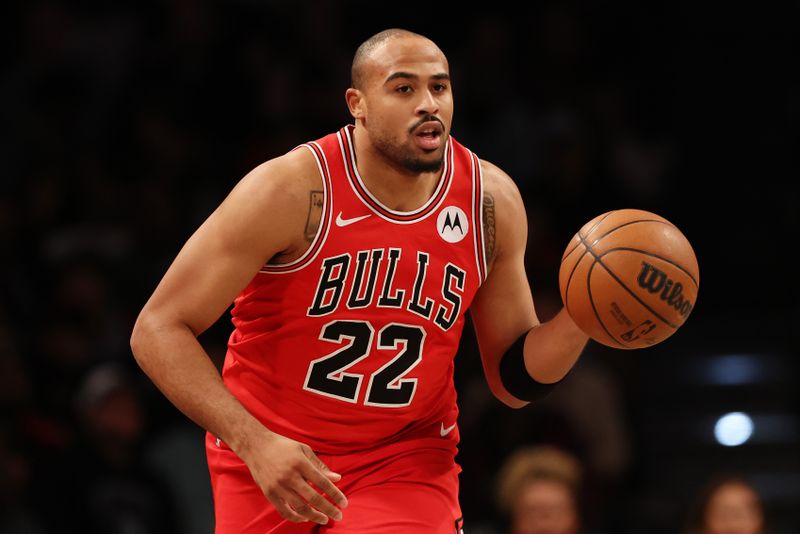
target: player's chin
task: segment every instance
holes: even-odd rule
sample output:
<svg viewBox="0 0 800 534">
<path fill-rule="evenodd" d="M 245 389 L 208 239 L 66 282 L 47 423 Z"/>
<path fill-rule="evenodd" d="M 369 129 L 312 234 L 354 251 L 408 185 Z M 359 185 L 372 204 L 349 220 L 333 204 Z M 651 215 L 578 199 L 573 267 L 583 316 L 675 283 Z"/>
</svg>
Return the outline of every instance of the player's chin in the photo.
<svg viewBox="0 0 800 534">
<path fill-rule="evenodd" d="M 436 172 L 440 171 L 443 165 L 443 159 L 441 154 L 432 153 L 421 157 L 414 158 L 413 162 L 408 167 L 409 169 L 419 173 L 426 172 Z"/>
<path fill-rule="evenodd" d="M 416 173 L 423 173 L 436 172 L 440 170 L 443 163 L 442 153 L 437 150 L 423 152 L 418 146 L 405 153 L 401 163 L 407 170 Z"/>
<path fill-rule="evenodd" d="M 429 148 L 417 146 L 417 150 L 418 156 L 422 159 L 427 161 L 442 160 L 444 155 L 446 144 L 442 142 L 440 145 L 434 148 Z"/>
</svg>

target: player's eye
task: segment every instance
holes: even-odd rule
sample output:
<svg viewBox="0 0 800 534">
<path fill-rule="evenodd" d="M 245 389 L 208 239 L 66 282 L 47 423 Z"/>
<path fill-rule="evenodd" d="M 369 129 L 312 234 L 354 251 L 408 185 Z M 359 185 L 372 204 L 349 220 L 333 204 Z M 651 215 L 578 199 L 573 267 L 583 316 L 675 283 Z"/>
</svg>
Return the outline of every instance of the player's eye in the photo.
<svg viewBox="0 0 800 534">
<path fill-rule="evenodd" d="M 411 91 L 411 86 L 407 85 L 401 85 L 395 88 L 396 92 L 403 93 L 410 93 Z"/>
<path fill-rule="evenodd" d="M 434 84 L 433 89 L 436 92 L 443 92 L 447 90 L 447 85 L 445 84 L 440 83 L 438 84 Z"/>
</svg>

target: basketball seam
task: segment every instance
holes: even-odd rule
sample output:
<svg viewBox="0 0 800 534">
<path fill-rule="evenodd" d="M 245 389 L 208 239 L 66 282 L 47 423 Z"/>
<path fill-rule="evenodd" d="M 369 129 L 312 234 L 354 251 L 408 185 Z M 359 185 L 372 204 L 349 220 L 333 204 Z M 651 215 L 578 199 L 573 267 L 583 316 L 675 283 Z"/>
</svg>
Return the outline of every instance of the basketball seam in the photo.
<svg viewBox="0 0 800 534">
<path fill-rule="evenodd" d="M 596 244 L 601 240 L 609 235 L 615 231 L 621 228 L 634 224 L 646 222 L 653 222 L 658 223 L 665 224 L 674 228 L 678 230 L 673 224 L 661 220 L 655 219 L 637 219 L 639 220 L 629 221 L 618 226 L 610 229 L 604 234 L 597 238 L 592 244 L 593 247 Z"/>
<path fill-rule="evenodd" d="M 588 237 L 591 233 L 598 226 L 609 216 L 613 213 L 613 211 L 606 214 L 594 225 L 587 231 L 586 237 Z M 578 247 L 582 242 L 583 236 L 580 235 L 580 229 L 577 234 L 579 238 L 579 242 L 570 250 L 564 253 L 562 257 L 562 261 Z"/>
<path fill-rule="evenodd" d="M 572 278 L 577 266 L 588 251 L 588 247 L 584 241 L 584 237 L 580 235 L 580 229 L 577 234 L 579 241 L 571 251 L 562 257 L 562 263 L 566 258 L 566 257 L 574 251 L 580 244 L 584 245 L 585 249 L 581 255 L 574 264 L 567 281 L 564 292 L 564 304 L 567 309 L 568 314 L 569 313 L 568 300 L 569 302 L 568 296 Z M 588 237 L 591 233 L 596 228 L 609 216 L 614 212 L 612 211 L 603 216 L 597 223 L 590 228 L 586 235 Z"/>
<path fill-rule="evenodd" d="M 572 279 L 572 275 L 583 257 L 590 249 L 602 239 L 620 228 L 639 222 L 656 222 L 666 224 L 676 229 L 678 228 L 668 222 L 656 219 L 641 219 L 624 223 L 616 227 L 610 229 L 604 234 L 597 239 L 590 245 L 588 244 L 587 239 L 592 232 L 600 224 L 609 216 L 619 210 L 615 210 L 608 213 L 589 230 L 584 238 L 580 233 L 580 231 L 576 234 L 579 239 L 579 243 L 568 253 L 562 257 L 562 263 L 570 253 L 576 249 L 579 244 L 583 244 L 585 249 L 581 257 L 575 263 L 568 279 L 564 294 L 567 295 L 570 285 Z"/>
<path fill-rule="evenodd" d="M 565 301 L 564 303 L 567 310 L 569 312 L 568 302 L 568 298 L 569 290 L 573 276 L 573 275 L 579 264 L 585 255 L 587 251 L 585 250 L 581 254 L 579 258 L 575 263 L 572 268 L 569 276 L 566 283 L 564 293 Z"/>
<path fill-rule="evenodd" d="M 631 348 L 616 339 L 616 338 L 608 329 L 601 318 L 596 308 L 592 293 L 591 282 L 591 273 L 598 261 L 594 261 L 587 272 L 587 287 L 589 299 L 592 306 L 593 312 L 599 324 L 607 334 L 612 341 L 624 349 Z"/>
</svg>

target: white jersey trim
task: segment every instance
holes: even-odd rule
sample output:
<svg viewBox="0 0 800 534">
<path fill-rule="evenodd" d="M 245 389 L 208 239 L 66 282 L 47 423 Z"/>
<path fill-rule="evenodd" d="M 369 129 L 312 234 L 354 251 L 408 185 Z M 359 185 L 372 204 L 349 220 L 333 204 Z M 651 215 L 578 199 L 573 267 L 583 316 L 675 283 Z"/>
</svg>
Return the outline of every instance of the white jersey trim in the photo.
<svg viewBox="0 0 800 534">
<path fill-rule="evenodd" d="M 451 139 L 448 138 L 443 163 L 444 167 L 436 189 L 428 200 L 420 208 L 408 212 L 393 210 L 387 207 L 376 198 L 368 189 L 361 178 L 356 164 L 354 147 L 350 129 L 345 127 L 346 141 L 340 131 L 338 135 L 342 157 L 345 162 L 344 167 L 345 172 L 350 181 L 350 186 L 357 198 L 374 213 L 383 219 L 398 224 L 412 224 L 425 219 L 435 213 L 447 197 L 453 180 L 454 168 L 454 158 Z M 361 194 L 352 184 L 356 179 L 369 197 L 370 200 L 388 212 L 401 217 L 409 217 L 428 209 L 429 212 L 417 218 L 409 220 L 398 220 L 386 216 L 365 200 Z M 346 162 L 348 157 L 343 144 L 345 142 L 349 145 L 350 159 L 355 176 L 352 176 Z M 445 188 L 437 203 L 431 207 L 431 203 L 437 198 L 443 187 Z"/>
<path fill-rule="evenodd" d="M 476 265 L 480 283 L 484 282 L 488 274 L 486 255 L 486 239 L 483 216 L 484 186 L 482 169 L 480 164 L 480 160 L 474 153 L 470 152 L 472 172 L 472 205 L 477 211 L 474 216 L 476 222 L 473 235 L 475 250 Z"/>
</svg>

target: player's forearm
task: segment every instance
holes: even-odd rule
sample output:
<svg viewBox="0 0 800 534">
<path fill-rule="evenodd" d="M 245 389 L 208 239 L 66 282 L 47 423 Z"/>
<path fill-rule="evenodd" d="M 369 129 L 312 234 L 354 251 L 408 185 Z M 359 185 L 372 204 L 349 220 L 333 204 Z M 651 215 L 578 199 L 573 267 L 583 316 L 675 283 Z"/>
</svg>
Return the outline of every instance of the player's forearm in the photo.
<svg viewBox="0 0 800 534">
<path fill-rule="evenodd" d="M 218 371 L 188 325 L 166 324 L 153 317 L 149 318 L 145 315 L 138 319 L 131 338 L 131 347 L 138 364 L 168 399 L 189 418 L 222 440 L 241 456 L 250 441 L 263 438 L 269 431 L 254 418 L 230 392 L 224 384 Z"/>
<path fill-rule="evenodd" d="M 528 332 L 524 347 L 525 366 L 529 374 L 537 381 L 544 384 L 554 383 L 560 380 L 567 374 L 577 361 L 588 340 L 586 334 L 577 327 L 563 308 L 554 318 L 533 328 Z"/>
</svg>

